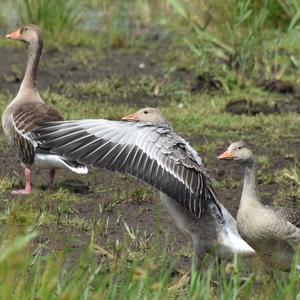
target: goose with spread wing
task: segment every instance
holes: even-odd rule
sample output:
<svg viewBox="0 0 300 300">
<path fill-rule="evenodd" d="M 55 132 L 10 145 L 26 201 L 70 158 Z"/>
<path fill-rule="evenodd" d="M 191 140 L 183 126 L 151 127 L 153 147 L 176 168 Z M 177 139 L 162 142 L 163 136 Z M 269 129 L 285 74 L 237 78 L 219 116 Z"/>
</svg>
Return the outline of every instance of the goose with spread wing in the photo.
<svg viewBox="0 0 300 300">
<path fill-rule="evenodd" d="M 265 264 L 271 267 L 279 269 L 283 271 L 290 271 L 294 255 L 300 247 L 300 212 L 294 209 L 280 208 L 274 208 L 261 204 L 256 182 L 255 167 L 255 160 L 252 152 L 243 141 L 232 143 L 225 152 L 221 154 L 218 158 L 222 160 L 231 161 L 235 161 L 241 165 L 243 172 L 243 188 L 237 216 L 237 226 L 240 234 L 257 253 L 257 254 Z M 300 264 L 297 267 L 300 272 Z"/>
<path fill-rule="evenodd" d="M 51 122 L 33 131 L 32 135 L 27 137 L 33 139 L 36 147 L 78 162 L 84 164 L 132 175 L 154 187 L 159 191 L 161 200 L 180 230 L 192 238 L 195 252 L 199 262 L 206 253 L 213 248 L 218 248 L 222 255 L 237 253 L 251 255 L 255 252 L 242 240 L 237 231 L 235 220 L 218 200 L 211 186 L 202 160 L 191 146 L 184 139 L 177 135 L 159 110 L 154 108 L 146 108 L 127 116 L 120 121 L 111 121 L 102 119 L 59 122 Z"/>
<path fill-rule="evenodd" d="M 33 147 L 31 142 L 23 136 L 20 132 L 27 133 L 36 128 L 44 122 L 49 121 L 61 121 L 63 118 L 59 111 L 52 107 L 45 104 L 41 98 L 36 84 L 38 64 L 42 52 L 43 42 L 41 29 L 35 25 L 26 25 L 16 31 L 6 35 L 7 39 L 22 41 L 28 44 L 28 60 L 25 75 L 17 95 L 4 110 L 2 117 L 2 124 L 4 133 L 18 155 L 25 170 L 25 189 L 11 191 L 14 194 L 29 194 L 32 188 L 31 184 L 32 170 L 32 165 L 41 168 L 50 169 L 50 176 L 49 185 L 51 186 L 53 182 L 55 174 L 55 169 L 60 168 L 66 168 L 80 174 L 86 174 L 88 170 L 85 166 L 74 161 L 68 160 Z"/>
</svg>

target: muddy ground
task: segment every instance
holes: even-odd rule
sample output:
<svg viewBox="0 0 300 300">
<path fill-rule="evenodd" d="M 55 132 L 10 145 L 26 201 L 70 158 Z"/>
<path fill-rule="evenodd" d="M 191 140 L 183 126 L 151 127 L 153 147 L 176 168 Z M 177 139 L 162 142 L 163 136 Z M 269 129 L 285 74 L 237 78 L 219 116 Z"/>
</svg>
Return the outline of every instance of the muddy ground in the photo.
<svg viewBox="0 0 300 300">
<path fill-rule="evenodd" d="M 78 176 L 66 171 L 58 171 L 53 192 L 57 191 L 62 187 L 80 197 L 80 201 L 69 202 L 64 206 L 59 199 L 41 204 L 39 194 L 46 190 L 47 174 L 41 170 L 34 178 L 35 195 L 30 200 L 37 211 L 42 208 L 54 218 L 51 223 L 41 225 L 39 229 L 41 234 L 35 241 L 37 245 L 43 245 L 44 252 L 69 249 L 71 261 L 75 261 L 85 247 L 89 245 L 91 238 L 91 225 L 98 221 L 100 229 L 95 235 L 95 243 L 107 249 L 107 244 L 115 244 L 115 240 L 123 240 L 125 233 L 123 220 L 132 228 L 138 228 L 140 236 L 145 236 L 146 243 L 159 240 L 165 241 L 166 235 L 171 253 L 179 253 L 179 249 L 187 248 L 190 242 L 187 238 L 177 231 L 173 223 L 161 206 L 157 194 L 133 178 L 124 175 L 112 174 L 99 170 L 93 170 L 88 176 Z M 143 75 L 151 75 L 159 80 L 166 76 L 162 52 L 168 50 L 161 46 L 156 48 L 136 51 L 114 50 L 105 50 L 99 53 L 86 49 L 83 56 L 79 56 L 83 49 L 72 48 L 65 50 L 44 52 L 41 62 L 38 81 L 40 90 L 60 93 L 64 92 L 60 82 L 76 83 L 102 80 L 116 76 L 126 85 L 131 78 Z M 216 191 L 226 208 L 236 217 L 241 186 L 237 185 L 224 186 L 223 181 L 229 174 L 234 180 L 239 178 L 239 168 L 216 161 L 216 156 L 222 152 L 229 141 L 224 141 L 224 145 L 209 153 L 199 153 L 206 157 L 207 165 L 210 174 L 217 182 Z M 13 96 L 17 92 L 26 62 L 25 48 L 21 47 L 16 49 L 0 48 L 0 92 L 9 91 Z M 268 172 L 274 174 L 286 167 L 293 166 L 295 161 L 300 160 L 299 146 L 300 140 L 291 140 L 287 137 L 283 137 L 277 149 L 273 147 L 260 149 L 259 145 L 252 145 L 255 154 L 268 156 L 270 164 Z M 22 178 L 22 170 L 12 151 L 6 151 L 2 149 L 0 155 L 0 177 L 11 176 Z M 128 106 L 138 107 L 164 105 L 169 103 L 168 97 L 156 97 L 133 93 L 125 98 Z M 280 184 L 274 179 L 258 181 L 264 203 L 272 203 Z M 201 92 L 201 88 L 195 90 L 195 84 L 199 83 L 199 75 L 185 70 L 180 70 L 172 74 L 171 80 L 181 80 L 195 92 Z M 23 202 L 29 201 L 24 197 L 11 196 L 9 192 L 1 192 L 0 208 L 4 210 L 12 199 Z M 215 141 L 213 136 L 206 137 L 204 132 L 188 138 L 192 145 L 197 145 L 199 149 L 204 140 Z M 179 268 L 189 269 L 189 253 L 181 251 L 178 264 Z M 288 104 L 292 111 L 299 108 L 299 97 L 287 95 Z M 300 207 L 296 199 L 290 198 L 278 203 L 291 207 Z M 231 108 L 230 113 L 246 113 L 250 110 L 241 110 L 244 101 L 237 104 L 238 112 Z M 73 101 L 85 101 L 85 95 L 76 93 Z M 114 104 L 124 104 L 124 98 L 112 99 Z M 273 108 L 269 113 L 281 113 L 285 109 Z M 107 99 L 98 97 L 99 105 Z M 250 114 L 254 113 L 251 107 Z"/>
</svg>

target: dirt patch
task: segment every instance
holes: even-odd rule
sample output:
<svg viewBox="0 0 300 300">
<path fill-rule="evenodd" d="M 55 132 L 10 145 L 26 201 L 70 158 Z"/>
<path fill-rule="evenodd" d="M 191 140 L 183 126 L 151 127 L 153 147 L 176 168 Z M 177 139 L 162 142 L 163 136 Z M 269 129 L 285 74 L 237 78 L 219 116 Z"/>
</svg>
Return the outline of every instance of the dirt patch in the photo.
<svg viewBox="0 0 300 300">
<path fill-rule="evenodd" d="M 281 113 L 290 112 L 295 112 L 299 114 L 300 112 L 300 98 L 298 95 L 297 97 L 289 98 L 288 97 L 284 99 L 278 104 L 279 110 Z"/>
<path fill-rule="evenodd" d="M 263 87 L 266 91 L 279 93 L 282 94 L 295 94 L 298 89 L 297 90 L 296 86 L 291 83 L 285 81 L 279 80 L 266 80 L 259 84 L 259 85 Z"/>
<path fill-rule="evenodd" d="M 107 250 L 114 247 L 116 241 L 123 242 L 129 238 L 124 223 L 137 234 L 137 239 L 146 239 L 149 247 L 154 244 L 167 245 L 172 253 L 176 253 L 182 246 L 192 242 L 177 230 L 173 222 L 161 205 L 156 192 L 151 193 L 144 184 L 133 178 L 121 174 L 105 172 L 101 170 L 95 170 L 86 176 L 79 176 L 63 170 L 58 171 L 55 181 L 55 185 L 51 193 L 57 193 L 62 188 L 80 198 L 80 201 L 70 202 L 65 203 L 63 199 L 58 199 L 53 201 L 41 202 L 39 193 L 44 193 L 47 187 L 45 184 L 48 179 L 48 172 L 40 170 L 34 174 L 34 188 L 36 195 L 30 204 L 35 210 L 51 215 L 53 219 L 50 224 L 38 226 L 39 235 L 33 242 L 32 247 L 41 249 L 43 254 L 60 251 L 68 252 L 67 265 L 72 266 L 89 245 L 91 240 L 92 233 L 95 229 L 94 242 Z M 15 157 L 10 154 L 1 154 L 0 159 L 1 167 L 1 176 L 15 176 L 19 173 L 19 178 L 23 181 L 22 170 Z M 6 201 L 18 201 L 19 205 L 23 201 L 29 201 L 25 197 L 12 195 L 8 192 L 1 195 L 1 210 L 4 210 Z M 182 270 L 189 271 L 191 260 L 183 254 L 179 259 L 177 267 Z"/>
<path fill-rule="evenodd" d="M 193 93 L 205 91 L 214 91 L 218 90 L 222 87 L 222 83 L 213 76 L 214 75 L 208 74 L 200 74 L 198 75 L 197 75 L 191 88 L 191 92 Z"/>
<path fill-rule="evenodd" d="M 88 99 L 93 99 L 102 102 L 109 101 L 114 104 L 124 103 L 134 106 L 162 106 L 167 104 L 169 100 L 168 93 L 161 95 L 156 93 L 157 87 L 164 87 L 164 85 L 171 85 L 179 80 L 184 84 L 189 84 L 196 77 L 193 73 L 177 70 L 165 77 L 166 72 L 164 62 L 169 50 L 166 46 L 162 45 L 154 51 L 145 49 L 123 51 L 123 49 L 104 50 L 79 48 L 75 47 L 65 49 L 60 51 L 54 50 L 49 51 L 45 50 L 40 61 L 38 79 L 38 85 L 41 92 L 48 90 L 53 92 L 66 94 L 65 83 L 70 86 L 67 95 L 81 101 Z M 6 48 L 0 49 L 0 59 L 2 62 L 0 66 L 0 89 L 3 91 L 10 91 L 14 96 L 17 92 L 26 67 L 27 51 L 25 46 L 13 50 Z M 72 85 L 96 81 L 100 81 L 116 79 L 122 84 L 118 88 L 123 90 L 115 96 L 111 93 L 105 96 L 101 96 L 92 94 L 87 94 L 81 91 L 72 90 Z M 144 91 L 149 85 L 149 91 Z M 140 84 L 143 88 L 138 88 Z"/>
<path fill-rule="evenodd" d="M 238 99 L 232 100 L 227 103 L 225 107 L 225 111 L 234 114 L 239 114 L 252 115 L 262 114 L 266 115 L 270 114 L 283 113 L 291 112 L 296 113 L 300 113 L 300 98 L 296 97 L 287 97 L 278 102 L 270 104 L 271 103 L 254 101 L 247 99 Z"/>
<path fill-rule="evenodd" d="M 279 113 L 279 109 L 277 105 L 271 105 L 264 103 L 254 103 L 253 101 L 244 99 L 240 99 L 236 100 L 233 100 L 227 103 L 225 109 L 226 112 L 229 112 L 234 114 L 238 114 L 255 115 L 260 113 L 264 114 L 268 114 Z"/>
<path fill-rule="evenodd" d="M 45 90 L 54 86 L 60 80 L 77 83 L 80 82 L 87 82 L 93 80 L 100 80 L 116 74 L 128 78 L 133 75 L 142 74 L 159 74 L 159 70 L 155 66 L 160 62 L 144 53 L 138 52 L 130 54 L 124 53 L 120 50 L 112 50 L 106 53 L 99 53 L 99 49 L 85 49 L 73 47 L 74 48 L 65 49 L 61 51 L 54 50 L 44 51 L 40 62 L 38 83 L 41 91 Z M 12 92 L 16 92 L 19 87 L 18 83 L 26 67 L 27 51 L 26 46 L 12 50 L 4 47 L 0 50 L 2 82 L 1 83 L 1 88 L 6 89 Z"/>
</svg>

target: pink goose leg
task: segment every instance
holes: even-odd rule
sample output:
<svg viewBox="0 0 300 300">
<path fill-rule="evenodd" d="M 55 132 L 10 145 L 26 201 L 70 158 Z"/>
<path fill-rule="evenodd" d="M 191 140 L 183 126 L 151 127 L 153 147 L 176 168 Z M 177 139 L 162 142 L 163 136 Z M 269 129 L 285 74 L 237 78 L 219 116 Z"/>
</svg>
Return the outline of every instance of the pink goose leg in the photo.
<svg viewBox="0 0 300 300">
<path fill-rule="evenodd" d="M 15 190 L 12 191 L 12 194 L 22 195 L 26 195 L 30 194 L 31 190 L 31 178 L 32 172 L 30 166 L 26 166 L 24 171 L 25 175 L 25 181 L 26 181 L 25 185 L 25 189 Z"/>
</svg>

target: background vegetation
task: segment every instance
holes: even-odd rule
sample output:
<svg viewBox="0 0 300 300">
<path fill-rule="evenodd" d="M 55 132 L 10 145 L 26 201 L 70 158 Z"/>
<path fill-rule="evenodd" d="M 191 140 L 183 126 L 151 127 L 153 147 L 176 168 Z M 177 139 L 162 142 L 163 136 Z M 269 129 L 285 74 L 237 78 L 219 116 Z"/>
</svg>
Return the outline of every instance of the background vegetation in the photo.
<svg viewBox="0 0 300 300">
<path fill-rule="evenodd" d="M 205 157 L 219 195 L 231 212 L 235 215 L 238 204 L 240 179 L 238 169 L 216 163 L 215 157 L 232 141 L 242 139 L 248 141 L 253 148 L 259 164 L 258 181 L 263 201 L 271 205 L 299 208 L 300 184 L 299 154 L 300 102 L 299 98 L 300 28 L 300 3 L 296 0 L 230 0 L 226 1 L 178 0 L 68 0 L 62 1 L 28 0 L 0 1 L 0 33 L 4 35 L 24 23 L 37 23 L 43 28 L 45 36 L 45 50 L 40 67 L 39 82 L 43 99 L 61 110 L 67 119 L 102 117 L 116 119 L 143 106 L 160 106 L 178 133 L 184 136 Z M 20 184 L 21 172 L 2 133 L 0 139 L 1 162 L 0 195 L 0 299 L 300 299 L 299 278 L 294 269 L 288 274 L 265 270 L 257 260 L 247 261 L 236 258 L 231 262 L 217 263 L 214 257 L 208 257 L 203 272 L 192 272 L 190 278 L 181 270 L 188 271 L 192 253 L 190 244 L 175 232 L 167 233 L 172 224 L 161 210 L 157 198 L 151 189 L 125 176 L 108 175 L 94 171 L 87 177 L 81 178 L 65 173 L 59 175 L 54 189 L 50 194 L 43 186 L 46 176 L 36 176 L 34 193 L 25 199 L 10 196 L 10 190 Z M 24 46 L 10 41 L 0 40 L 0 102 L 1 112 L 14 96 L 22 76 L 25 59 Z"/>
</svg>

